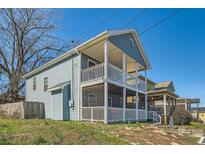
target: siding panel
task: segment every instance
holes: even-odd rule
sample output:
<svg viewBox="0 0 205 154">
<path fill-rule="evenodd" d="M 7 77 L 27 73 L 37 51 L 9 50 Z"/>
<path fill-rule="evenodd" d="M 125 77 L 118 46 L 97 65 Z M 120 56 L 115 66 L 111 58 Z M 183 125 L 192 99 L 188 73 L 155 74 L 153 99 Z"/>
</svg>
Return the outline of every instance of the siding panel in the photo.
<svg viewBox="0 0 205 154">
<path fill-rule="evenodd" d="M 118 47 L 122 50 L 128 55 L 134 59 L 143 66 L 146 67 L 146 65 L 141 54 L 137 45 L 135 41 L 134 43 L 134 39 L 131 33 L 129 34 L 125 34 L 114 36 L 109 37 L 109 41 Z"/>
<path fill-rule="evenodd" d="M 26 100 L 29 101 L 35 101 L 44 102 L 45 104 L 45 110 L 46 118 L 52 118 L 51 113 L 51 92 L 44 91 L 44 77 L 48 77 L 48 87 L 51 87 L 64 82 L 71 81 L 72 81 L 72 73 L 74 82 L 70 84 L 73 84 L 73 90 L 70 91 L 73 92 L 73 97 L 75 105 L 74 109 L 71 109 L 70 114 L 70 119 L 73 120 L 77 120 L 78 118 L 78 84 L 79 70 L 78 72 L 79 66 L 79 57 L 78 55 L 74 56 L 74 57 L 72 62 L 72 58 L 68 58 L 65 60 L 43 71 L 38 74 L 27 79 L 26 80 Z M 32 81 L 33 77 L 36 77 L 36 82 L 37 84 L 36 91 L 33 91 L 32 86 Z M 72 70 L 72 65 L 74 68 L 73 72 Z M 73 66 L 72 64 L 73 61 Z"/>
</svg>

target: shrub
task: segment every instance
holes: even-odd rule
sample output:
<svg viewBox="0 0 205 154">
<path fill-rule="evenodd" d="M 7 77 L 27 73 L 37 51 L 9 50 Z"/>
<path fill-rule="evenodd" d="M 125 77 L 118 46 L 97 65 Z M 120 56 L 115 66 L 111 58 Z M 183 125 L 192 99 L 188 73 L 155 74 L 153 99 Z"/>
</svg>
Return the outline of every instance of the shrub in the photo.
<svg viewBox="0 0 205 154">
<path fill-rule="evenodd" d="M 191 115 L 188 111 L 184 109 L 179 107 L 175 107 L 175 108 L 172 114 L 173 118 L 174 124 L 179 125 L 190 124 L 192 120 L 192 116 Z"/>
</svg>

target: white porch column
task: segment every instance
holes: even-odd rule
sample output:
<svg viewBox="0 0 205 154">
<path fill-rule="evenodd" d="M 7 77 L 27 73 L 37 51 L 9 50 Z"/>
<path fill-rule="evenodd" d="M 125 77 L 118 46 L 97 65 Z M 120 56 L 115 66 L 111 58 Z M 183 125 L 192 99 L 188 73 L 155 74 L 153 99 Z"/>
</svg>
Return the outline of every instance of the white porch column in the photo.
<svg viewBox="0 0 205 154">
<path fill-rule="evenodd" d="M 145 69 L 145 92 L 146 90 L 145 95 L 145 104 L 146 118 L 147 121 L 147 115 L 148 111 L 147 113 L 148 108 L 147 105 L 148 107 L 147 102 L 147 71 Z"/>
<path fill-rule="evenodd" d="M 136 90 L 137 88 L 136 95 L 136 121 L 138 121 L 138 64 L 136 61 L 135 65 L 135 69 L 136 81 Z"/>
<path fill-rule="evenodd" d="M 107 83 L 108 75 L 108 42 L 107 39 L 104 43 L 104 123 L 107 124 L 108 122 L 108 81 Z"/>
<path fill-rule="evenodd" d="M 167 124 L 167 118 L 166 113 L 167 115 L 166 106 L 166 94 L 163 95 L 163 100 L 164 114 L 164 124 Z"/>
<path fill-rule="evenodd" d="M 127 121 L 126 120 L 126 89 L 127 88 L 123 87 L 123 122 Z"/>
<path fill-rule="evenodd" d="M 126 55 L 123 51 L 123 122 L 127 121 L 126 120 L 126 88 L 127 78 L 126 80 L 127 76 L 126 72 L 127 70 L 127 66 L 126 62 L 127 64 L 126 59 Z"/>
<path fill-rule="evenodd" d="M 79 112 L 78 119 L 79 121 L 82 120 L 82 97 L 83 99 L 82 94 L 81 79 L 81 52 L 79 55 L 79 69 L 78 67 L 79 71 L 79 77 L 78 81 L 79 83 L 78 82 L 79 88 L 79 92 L 78 95 L 79 93 L 78 100 L 78 108 Z"/>
</svg>

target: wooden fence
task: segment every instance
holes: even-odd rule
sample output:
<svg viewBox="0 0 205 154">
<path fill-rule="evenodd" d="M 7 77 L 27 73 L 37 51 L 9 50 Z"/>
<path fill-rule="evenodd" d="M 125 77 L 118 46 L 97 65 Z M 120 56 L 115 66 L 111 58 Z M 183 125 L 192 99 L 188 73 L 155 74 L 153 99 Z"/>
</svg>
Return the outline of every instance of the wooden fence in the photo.
<svg viewBox="0 0 205 154">
<path fill-rule="evenodd" d="M 0 104 L 0 118 L 7 118 L 24 119 L 30 119 L 35 118 L 44 119 L 45 117 L 45 110 L 44 103 L 36 102 L 18 102 L 14 103 Z"/>
</svg>

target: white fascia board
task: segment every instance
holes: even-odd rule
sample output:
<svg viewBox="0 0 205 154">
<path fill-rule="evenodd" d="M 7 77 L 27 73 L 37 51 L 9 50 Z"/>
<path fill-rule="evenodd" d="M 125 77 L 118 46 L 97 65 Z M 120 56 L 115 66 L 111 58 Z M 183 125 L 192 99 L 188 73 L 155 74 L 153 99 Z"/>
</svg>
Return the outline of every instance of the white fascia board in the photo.
<svg viewBox="0 0 205 154">
<path fill-rule="evenodd" d="M 79 48 L 80 48 L 89 43 L 104 35 L 108 33 L 108 31 L 105 31 L 96 36 L 83 43 L 72 49 L 63 54 L 56 58 L 43 65 L 38 68 L 37 68 L 30 72 L 24 75 L 23 78 L 27 78 L 47 68 L 61 61 L 75 53 L 78 53 L 79 52 Z"/>
<path fill-rule="evenodd" d="M 116 35 L 120 35 L 124 34 L 131 33 L 135 30 L 133 29 L 123 29 L 121 30 L 112 30 L 108 31 L 108 37 L 115 36 Z"/>
</svg>

